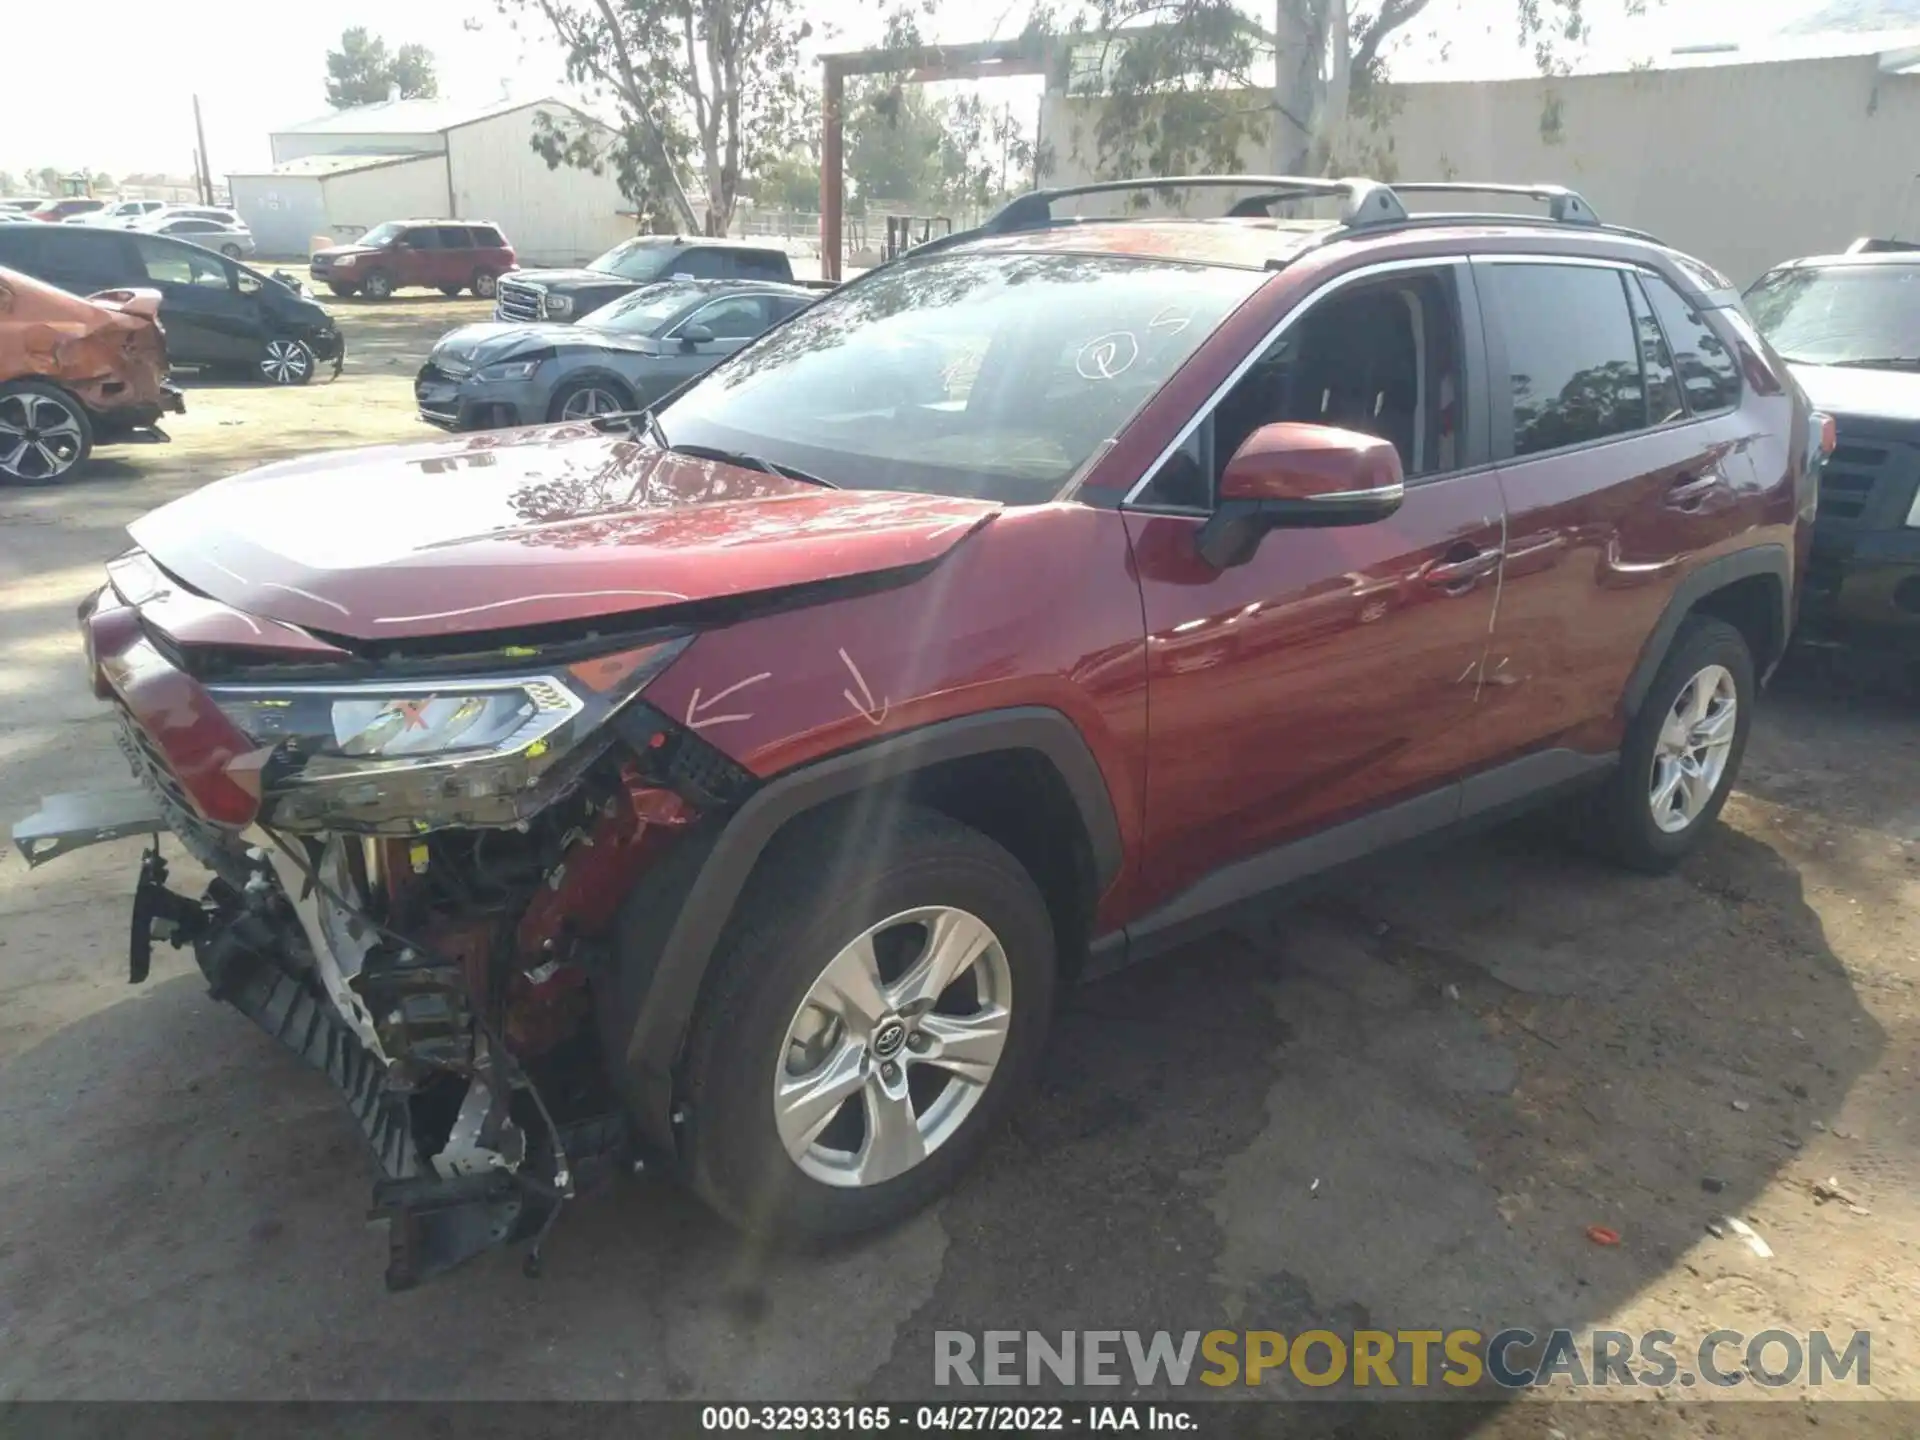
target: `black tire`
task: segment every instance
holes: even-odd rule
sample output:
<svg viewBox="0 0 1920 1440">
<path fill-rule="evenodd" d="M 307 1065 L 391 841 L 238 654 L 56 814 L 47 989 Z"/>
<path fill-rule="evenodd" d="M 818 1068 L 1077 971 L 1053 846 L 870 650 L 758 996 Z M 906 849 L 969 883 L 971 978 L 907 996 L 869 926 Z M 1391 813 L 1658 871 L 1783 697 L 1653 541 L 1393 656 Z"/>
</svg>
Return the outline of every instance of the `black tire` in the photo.
<svg viewBox="0 0 1920 1440">
<path fill-rule="evenodd" d="M 393 278 L 384 270 L 374 270 L 367 275 L 362 286 L 368 299 L 383 301 L 391 297 L 395 289 Z"/>
<path fill-rule="evenodd" d="M 496 296 L 497 278 L 493 272 L 482 269 L 475 272 L 470 285 L 473 294 L 478 298 L 492 299 Z"/>
<path fill-rule="evenodd" d="M 328 289 L 338 298 L 349 298 L 359 293 L 359 286 L 332 282 L 328 282 Z"/>
<path fill-rule="evenodd" d="M 94 427 L 86 408 L 72 395 L 50 383 L 33 379 L 0 384 L 0 481 L 30 484 L 52 483 L 71 477 L 88 459 L 95 443 Z"/>
<path fill-rule="evenodd" d="M 305 385 L 311 381 L 317 367 L 314 353 L 304 341 L 287 337 L 276 337 L 263 343 L 261 352 L 255 363 L 254 376 L 269 384 L 279 386 Z"/>
<path fill-rule="evenodd" d="M 733 1225 L 764 1238 L 802 1243 L 821 1242 L 898 1223 L 948 1190 L 989 1142 L 1032 1075 L 1041 1054 L 1054 1005 L 1056 962 L 1051 916 L 1033 879 L 1012 855 L 988 837 L 935 812 L 905 806 L 874 823 L 856 827 L 850 812 L 805 818 L 776 839 L 744 891 L 718 946 L 690 1035 L 683 1078 L 688 1178 L 696 1192 Z M 981 1095 L 951 1135 L 910 1168 L 880 1183 L 854 1187 L 831 1185 L 802 1171 L 783 1145 L 774 1120 L 773 1087 L 796 1015 L 824 969 L 849 942 L 889 917 L 924 906 L 951 906 L 979 918 L 994 933 L 1012 980 L 1005 1047 Z"/>
<path fill-rule="evenodd" d="M 458 296 L 461 292 L 463 287 L 459 286 L 453 286 L 444 285 L 437 287 L 442 295 L 450 299 Z"/>
<path fill-rule="evenodd" d="M 635 402 L 631 392 L 625 385 L 610 378 L 590 376 L 564 383 L 557 389 L 549 404 L 547 419 L 552 424 L 565 418 L 563 413 L 568 403 L 577 396 L 589 391 L 599 391 L 613 399 L 619 411 L 635 409 Z"/>
<path fill-rule="evenodd" d="M 1627 867 L 1649 873 L 1665 873 L 1695 848 L 1721 812 L 1737 777 L 1749 733 L 1758 690 L 1752 653 L 1738 629 L 1716 618 L 1692 615 L 1682 623 L 1637 715 L 1627 729 L 1617 770 L 1594 799 L 1592 838 L 1608 856 Z M 1735 704 L 1733 739 L 1709 801 L 1679 830 L 1666 830 L 1656 821 L 1653 794 L 1655 760 L 1665 726 L 1695 677 L 1716 665 L 1732 676 Z"/>
<path fill-rule="evenodd" d="M 233 244 L 228 244 L 220 246 L 220 253 L 231 259 L 238 260 L 242 258 L 243 253 L 241 247 Z"/>
</svg>

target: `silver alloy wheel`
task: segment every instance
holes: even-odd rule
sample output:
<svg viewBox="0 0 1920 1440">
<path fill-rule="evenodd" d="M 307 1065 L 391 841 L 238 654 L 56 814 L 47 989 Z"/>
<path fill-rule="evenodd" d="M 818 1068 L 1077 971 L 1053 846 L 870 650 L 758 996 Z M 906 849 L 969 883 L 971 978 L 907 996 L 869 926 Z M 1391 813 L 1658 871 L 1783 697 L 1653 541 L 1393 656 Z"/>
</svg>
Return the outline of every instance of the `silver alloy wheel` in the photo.
<svg viewBox="0 0 1920 1440">
<path fill-rule="evenodd" d="M 1654 822 L 1664 833 L 1675 834 L 1687 829 L 1710 804 L 1724 777 L 1737 727 L 1738 690 L 1732 672 L 1714 663 L 1697 672 L 1682 689 L 1664 721 L 1655 746 L 1650 777 L 1650 803 Z"/>
<path fill-rule="evenodd" d="M 302 382 L 310 374 L 313 362 L 312 354 L 303 342 L 277 339 L 268 341 L 259 367 L 265 378 L 276 384 L 290 384 Z"/>
<path fill-rule="evenodd" d="M 226 244 L 221 247 L 221 253 L 229 258 L 237 260 L 241 258 L 243 253 L 240 247 L 234 244 Z"/>
<path fill-rule="evenodd" d="M 51 395 L 30 392 L 0 396 L 0 469 L 19 479 L 39 481 L 58 478 L 79 462 L 85 443 L 79 417 L 68 402 Z"/>
<path fill-rule="evenodd" d="M 589 386 L 572 392 L 564 402 L 561 411 L 561 420 L 580 420 L 619 412 L 625 407 L 619 397 L 608 391 Z"/>
<path fill-rule="evenodd" d="M 794 1015 L 775 1067 L 772 1104 L 779 1138 L 802 1173 L 831 1186 L 854 1188 L 881 1184 L 910 1170 L 953 1136 L 985 1095 L 1005 1048 L 1011 1017 L 1012 971 L 1000 941 L 982 920 L 957 908 L 934 905 L 890 916 L 851 941 L 825 967 Z"/>
<path fill-rule="evenodd" d="M 390 279 L 383 271 L 373 271 L 364 282 L 364 291 L 370 298 L 385 299 L 391 295 L 393 287 Z"/>
</svg>

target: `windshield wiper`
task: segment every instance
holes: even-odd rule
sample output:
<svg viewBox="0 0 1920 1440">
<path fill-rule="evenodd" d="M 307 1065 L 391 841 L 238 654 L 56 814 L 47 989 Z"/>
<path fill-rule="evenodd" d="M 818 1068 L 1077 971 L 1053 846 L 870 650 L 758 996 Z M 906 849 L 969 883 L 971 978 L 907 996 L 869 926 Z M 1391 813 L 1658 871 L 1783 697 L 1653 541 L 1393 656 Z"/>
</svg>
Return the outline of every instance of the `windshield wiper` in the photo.
<svg viewBox="0 0 1920 1440">
<path fill-rule="evenodd" d="M 1886 357 L 1865 357 L 1836 360 L 1829 363 L 1837 367 L 1857 368 L 1906 369 L 1920 369 L 1920 356 L 1888 356 Z"/>
<path fill-rule="evenodd" d="M 667 444 L 654 423 L 649 433 L 657 443 L 677 454 L 716 461 L 758 471 L 794 481 L 832 489 L 841 488 L 832 481 L 746 452 L 696 444 Z"/>
</svg>

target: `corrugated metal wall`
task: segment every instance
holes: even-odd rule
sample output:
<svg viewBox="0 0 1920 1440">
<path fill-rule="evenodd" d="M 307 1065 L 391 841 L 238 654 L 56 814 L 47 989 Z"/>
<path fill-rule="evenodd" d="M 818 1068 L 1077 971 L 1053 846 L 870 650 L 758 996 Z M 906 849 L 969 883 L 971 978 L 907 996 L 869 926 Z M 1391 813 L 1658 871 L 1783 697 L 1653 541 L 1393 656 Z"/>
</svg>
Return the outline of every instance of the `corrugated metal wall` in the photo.
<svg viewBox="0 0 1920 1440">
<path fill-rule="evenodd" d="M 310 237 L 325 232 L 326 214 L 320 179 L 310 176 L 233 176 L 228 178 L 233 205 L 254 234 L 258 255 L 263 258 L 287 258 L 307 256 Z"/>
<path fill-rule="evenodd" d="M 438 155 L 326 177 L 322 182 L 326 200 L 327 232 L 343 242 L 386 220 L 444 217 L 448 206 L 445 159 Z"/>
<path fill-rule="evenodd" d="M 567 166 L 552 170 L 530 149 L 538 107 L 529 107 L 451 130 L 447 136 L 456 218 L 490 221 L 502 227 L 525 265 L 575 265 L 592 258 L 633 233 L 633 220 L 618 213 L 629 207 L 611 174 L 601 175 Z M 555 118 L 569 117 L 566 111 L 554 110 Z"/>
</svg>

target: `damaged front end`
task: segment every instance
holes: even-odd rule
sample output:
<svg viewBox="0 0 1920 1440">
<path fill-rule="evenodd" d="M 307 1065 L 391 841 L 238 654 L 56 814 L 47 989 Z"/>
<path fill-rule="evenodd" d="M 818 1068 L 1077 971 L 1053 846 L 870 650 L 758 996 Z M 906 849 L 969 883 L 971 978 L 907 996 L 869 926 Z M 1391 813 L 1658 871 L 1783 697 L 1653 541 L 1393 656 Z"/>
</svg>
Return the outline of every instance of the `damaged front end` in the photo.
<svg viewBox="0 0 1920 1440">
<path fill-rule="evenodd" d="M 211 990 L 336 1083 L 380 1166 L 372 1214 L 390 1222 L 389 1287 L 406 1288 L 491 1247 L 533 1235 L 529 1266 L 565 1200 L 634 1158 L 595 1022 L 596 993 L 610 985 L 615 921 L 633 882 L 689 823 L 738 803 L 753 783 L 746 771 L 643 702 L 641 692 L 688 644 L 688 635 L 656 632 L 618 640 L 502 646 L 491 652 L 370 659 L 342 655 L 302 632 L 254 637 L 282 654 L 171 644 L 167 624 L 217 636 L 234 611 L 178 590 L 137 552 L 109 568 L 113 583 L 81 612 L 97 692 L 114 703 L 141 792 L 51 799 L 14 834 L 31 865 L 101 840 L 153 832 L 135 892 L 129 978 L 143 981 L 155 938 L 191 948 Z M 176 893 L 156 841 L 166 829 L 214 876 L 198 900 Z"/>
</svg>

